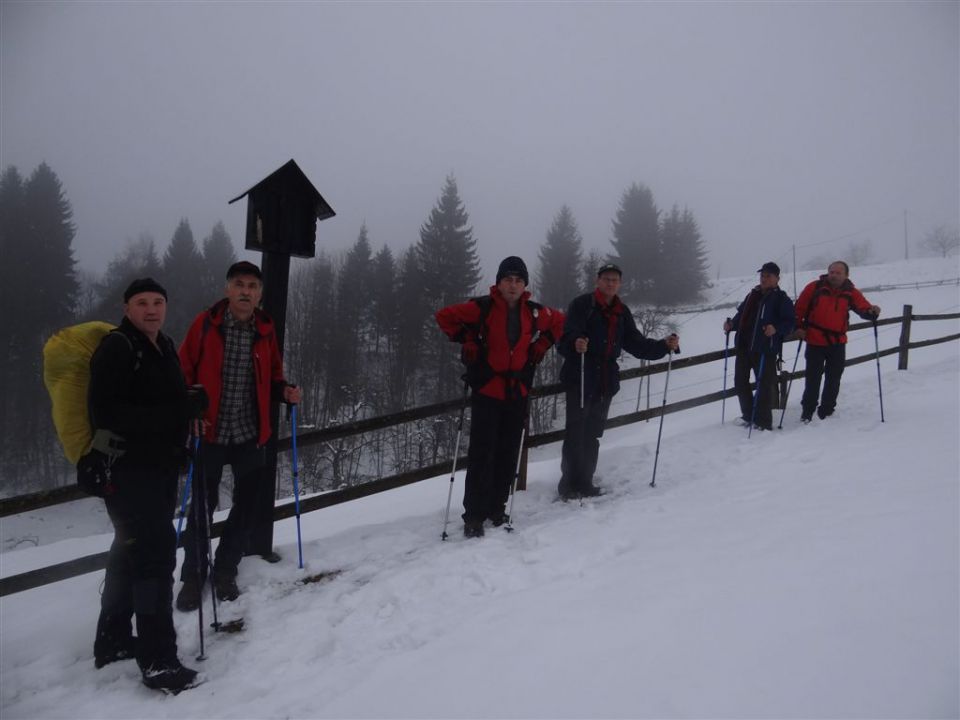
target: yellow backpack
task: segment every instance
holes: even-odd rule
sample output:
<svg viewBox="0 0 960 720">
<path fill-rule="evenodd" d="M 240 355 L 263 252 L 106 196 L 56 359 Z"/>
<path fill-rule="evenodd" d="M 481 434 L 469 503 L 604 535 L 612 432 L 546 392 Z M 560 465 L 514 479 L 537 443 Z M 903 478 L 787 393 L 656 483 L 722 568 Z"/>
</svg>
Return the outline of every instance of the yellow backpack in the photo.
<svg viewBox="0 0 960 720">
<path fill-rule="evenodd" d="M 89 451 L 93 436 L 88 409 L 87 395 L 90 379 L 90 359 L 102 340 L 115 326 L 106 322 L 92 321 L 64 328 L 48 339 L 43 348 L 43 371 L 44 383 L 51 398 L 53 422 L 67 458 L 74 465 Z"/>
</svg>

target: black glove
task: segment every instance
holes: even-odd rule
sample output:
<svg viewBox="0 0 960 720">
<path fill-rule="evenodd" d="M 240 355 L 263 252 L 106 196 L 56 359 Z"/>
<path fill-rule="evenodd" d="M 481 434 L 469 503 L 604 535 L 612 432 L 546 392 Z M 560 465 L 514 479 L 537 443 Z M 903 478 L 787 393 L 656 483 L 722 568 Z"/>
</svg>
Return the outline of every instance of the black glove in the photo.
<svg viewBox="0 0 960 720">
<path fill-rule="evenodd" d="M 187 406 L 190 419 L 202 419 L 206 410 L 209 408 L 209 399 L 204 387 L 198 384 L 187 386 Z"/>
<path fill-rule="evenodd" d="M 116 486 L 111 482 L 110 471 L 111 460 L 104 454 L 96 450 L 92 450 L 77 461 L 77 483 L 81 490 L 87 494 L 98 497 L 103 497 L 114 494 Z"/>
<path fill-rule="evenodd" d="M 468 366 L 473 364 L 478 360 L 480 349 L 477 343 L 472 340 L 464 342 L 461 349 L 461 361 L 463 364 Z"/>
</svg>

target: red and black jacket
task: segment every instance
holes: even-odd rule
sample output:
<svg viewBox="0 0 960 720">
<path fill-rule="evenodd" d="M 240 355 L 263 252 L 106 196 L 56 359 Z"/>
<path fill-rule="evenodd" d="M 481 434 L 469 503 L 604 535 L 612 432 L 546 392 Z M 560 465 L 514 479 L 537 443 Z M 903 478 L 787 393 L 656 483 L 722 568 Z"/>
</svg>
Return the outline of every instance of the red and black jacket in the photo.
<svg viewBox="0 0 960 720">
<path fill-rule="evenodd" d="M 797 328 L 806 330 L 806 343 L 815 346 L 824 346 L 847 343 L 846 333 L 849 322 L 849 312 L 854 310 L 861 318 L 870 319 L 874 316 L 870 313 L 871 304 L 848 278 L 837 288 L 833 288 L 828 281 L 828 275 L 822 275 L 819 279 L 808 284 L 801 293 L 796 304 L 796 322 Z"/>
<path fill-rule="evenodd" d="M 461 343 L 474 340 L 480 347 L 480 354 L 476 362 L 468 368 L 467 378 L 475 392 L 500 400 L 521 398 L 528 394 L 534 373 L 529 351 L 532 344 L 539 345 L 538 350 L 545 351 L 556 342 L 563 330 L 564 316 L 561 311 L 542 306 L 529 300 L 530 292 L 524 292 L 520 299 L 520 332 L 518 341 L 511 348 L 508 337 L 508 304 L 495 286 L 491 286 L 489 295 L 446 307 L 438 311 L 435 316 L 439 327 L 451 341 Z"/>
<path fill-rule="evenodd" d="M 202 384 L 209 398 L 209 406 L 204 418 L 209 423 L 204 438 L 206 442 L 215 442 L 219 407 L 221 398 L 224 349 L 223 321 L 228 299 L 223 299 L 197 316 L 191 325 L 179 350 L 180 361 L 187 385 Z M 256 334 L 252 348 L 259 427 L 257 445 L 263 445 L 271 436 L 270 409 L 271 399 L 282 400 L 282 393 L 287 384 L 284 379 L 283 368 L 272 319 L 263 311 L 258 308 L 254 312 L 255 330 Z"/>
</svg>

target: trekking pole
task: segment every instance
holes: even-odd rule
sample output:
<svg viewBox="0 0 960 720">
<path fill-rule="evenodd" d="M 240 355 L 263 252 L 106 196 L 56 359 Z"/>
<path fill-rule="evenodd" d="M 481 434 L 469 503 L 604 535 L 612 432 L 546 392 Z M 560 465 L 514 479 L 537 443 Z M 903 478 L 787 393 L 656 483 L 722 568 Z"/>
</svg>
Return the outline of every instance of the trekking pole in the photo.
<svg viewBox="0 0 960 720">
<path fill-rule="evenodd" d="M 725 420 L 725 405 L 727 385 L 728 360 L 729 340 L 730 332 L 726 330 L 725 337 L 723 383 L 722 413 L 721 416 L 721 424 L 723 424 Z M 727 323 L 731 322 L 729 317 L 726 320 Z"/>
<path fill-rule="evenodd" d="M 297 441 L 297 404 L 292 404 L 291 409 L 292 456 L 292 474 L 295 497 L 295 508 L 298 546 L 299 570 L 304 568 L 303 560 L 301 530 L 301 521 L 299 499 L 298 470 Z"/>
<path fill-rule="evenodd" d="M 221 627 L 218 617 L 218 600 L 213 574 L 211 530 L 212 520 L 207 501 L 207 491 L 205 474 L 201 465 L 198 471 L 198 495 L 201 499 L 203 515 L 206 522 L 205 543 L 205 568 L 207 572 L 207 579 L 210 583 L 211 591 L 211 600 L 213 619 L 211 626 L 218 633 Z M 202 614 L 202 584 L 198 583 L 200 594 L 200 602 L 198 606 Z"/>
<path fill-rule="evenodd" d="M 198 434 L 194 443 L 194 453 L 189 466 L 181 500 L 176 533 L 176 546 L 179 546 L 180 539 L 184 520 L 186 513 L 186 508 L 190 495 L 193 471 L 199 447 L 200 438 Z"/>
<path fill-rule="evenodd" d="M 580 369 L 580 409 L 582 410 L 584 407 L 584 388 L 585 366 L 585 352 L 580 354 L 581 358 Z"/>
<path fill-rule="evenodd" d="M 803 343 L 803 339 L 799 340 L 797 353 L 791 374 L 783 401 L 783 406 L 780 420 L 778 425 L 778 429 L 782 429 L 782 425 L 786 411 L 788 399 L 793 380 L 793 376 L 796 371 L 798 360 L 800 356 Z"/>
<path fill-rule="evenodd" d="M 465 379 L 464 384 L 463 397 L 459 415 L 458 426 L 458 430 L 454 453 L 446 506 L 442 536 L 441 540 L 446 540 L 448 537 L 447 529 L 449 521 L 449 515 L 453 488 L 462 435 L 465 410 L 467 402 L 469 385 Z"/>
<path fill-rule="evenodd" d="M 669 383 L 669 379 L 672 365 L 672 359 L 673 351 L 668 351 L 668 364 L 666 376 L 659 428 L 656 448 L 655 459 L 650 487 L 656 487 L 655 482 L 662 432 L 667 397 L 667 392 Z M 679 353 L 679 346 L 676 352 Z"/>
<path fill-rule="evenodd" d="M 202 557 L 200 528 L 204 526 L 200 516 L 201 512 L 206 513 L 206 503 L 198 500 L 198 493 L 194 491 L 191 505 L 193 510 L 195 526 L 194 550 L 196 557 L 196 571 L 199 600 L 198 605 L 198 619 L 200 651 L 195 660 L 200 661 L 205 660 L 203 606 L 202 599 L 204 580 L 203 574 L 209 563 L 209 558 Z M 199 458 L 195 457 L 194 466 Z"/>
<path fill-rule="evenodd" d="M 760 392 L 762 388 L 766 353 L 761 351 L 759 367 L 756 377 L 756 390 L 754 394 L 750 425 L 748 431 L 748 440 L 751 436 L 753 427 L 756 421 L 756 416 Z M 772 346 L 772 336 L 770 340 L 771 348 Z"/>
<path fill-rule="evenodd" d="M 881 419 L 881 423 L 885 422 L 884 417 L 882 391 L 879 348 L 877 319 L 874 315 L 873 322 L 873 329 L 875 340 L 875 346 L 878 384 Z"/>
<path fill-rule="evenodd" d="M 514 528 L 512 522 L 514 502 L 516 495 L 516 491 L 519 479 L 521 463 L 526 435 L 526 419 L 522 429 L 514 477 L 511 490 L 511 500 L 505 528 L 507 532 L 513 532 Z"/>
</svg>

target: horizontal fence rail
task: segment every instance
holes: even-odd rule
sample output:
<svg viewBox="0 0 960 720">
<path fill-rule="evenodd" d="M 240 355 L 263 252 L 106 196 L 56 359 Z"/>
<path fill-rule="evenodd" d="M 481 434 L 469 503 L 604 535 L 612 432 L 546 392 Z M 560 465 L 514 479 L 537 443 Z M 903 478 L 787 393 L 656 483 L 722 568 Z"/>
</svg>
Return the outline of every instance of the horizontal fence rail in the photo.
<svg viewBox="0 0 960 720">
<path fill-rule="evenodd" d="M 442 462 L 360 484 L 300 499 L 300 515 L 436 477 L 449 472 L 453 458 Z M 459 410 L 463 400 L 457 399 L 299 434 L 298 447 L 307 446 Z M 0 597 L 103 569 L 106 565 L 107 551 L 51 565 L 0 579 Z M 609 418 L 604 428 L 612 429 L 705 405 L 737 395 L 734 387 L 692 398 Z M 72 486 L 0 500 L 0 517 L 90 497 Z M 912 342 L 902 334 L 898 345 L 879 351 L 880 357 L 905 353 L 909 350 L 960 340 L 960 332 L 932 339 Z M 903 316 L 878 320 L 877 326 L 900 324 L 908 328 L 910 321 L 934 321 L 960 319 L 960 313 L 915 316 L 908 305 Z M 724 359 L 725 351 L 721 350 L 672 360 L 673 371 Z M 666 362 L 625 370 L 620 373 L 621 381 L 667 372 Z M 525 442 L 527 449 L 561 441 L 566 431 L 560 429 L 529 436 Z M 291 500 L 274 505 L 274 522 L 295 516 L 295 505 Z M 547 397 L 564 392 L 563 386 L 559 383 L 537 387 L 530 394 L 534 397 Z M 876 351 L 846 360 L 846 367 L 871 361 L 878 357 Z M 870 321 L 850 324 L 848 332 L 872 328 L 874 323 Z M 780 379 L 799 379 L 805 374 L 801 370 L 791 373 L 784 371 Z M 290 450 L 291 443 L 289 437 L 278 439 L 278 450 Z M 211 525 L 211 535 L 219 538 L 224 520 Z M 468 457 L 463 456 L 457 460 L 457 467 L 464 468 Z"/>
</svg>

